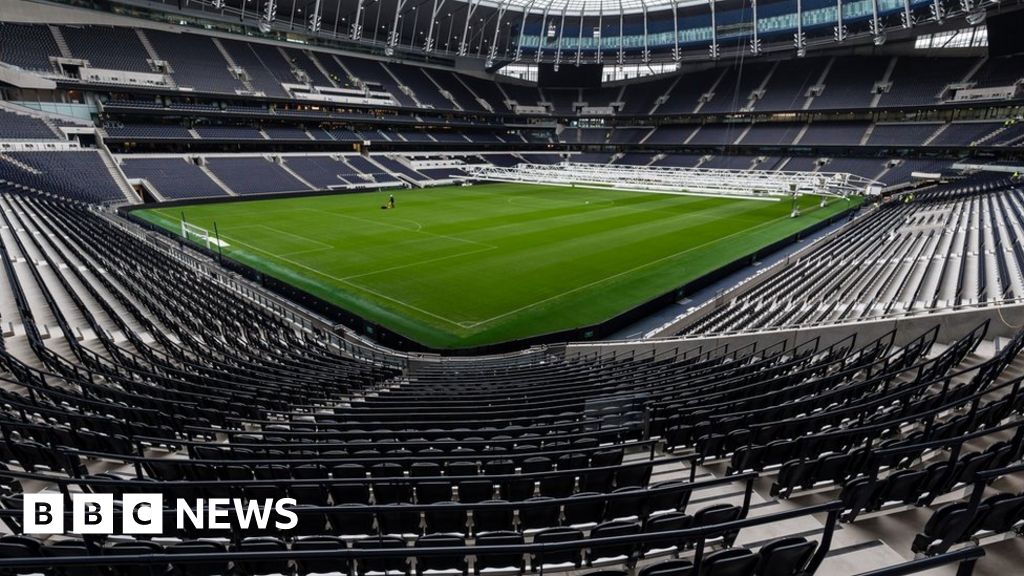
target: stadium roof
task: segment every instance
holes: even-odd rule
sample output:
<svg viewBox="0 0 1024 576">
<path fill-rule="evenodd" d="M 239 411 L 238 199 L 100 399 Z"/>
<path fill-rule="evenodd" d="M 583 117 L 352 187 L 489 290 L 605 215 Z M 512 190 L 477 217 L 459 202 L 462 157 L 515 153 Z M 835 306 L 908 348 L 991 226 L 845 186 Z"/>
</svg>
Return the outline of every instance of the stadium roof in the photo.
<svg viewBox="0 0 1024 576">
<path fill-rule="evenodd" d="M 551 0 L 481 0 L 481 4 L 497 7 L 503 7 L 519 11 L 525 10 L 536 13 L 548 12 L 554 14 L 566 13 L 576 15 L 580 14 L 591 15 L 603 14 L 610 15 L 621 13 L 637 13 L 671 8 L 674 3 L 677 8 L 708 3 L 704 0 Z"/>
<path fill-rule="evenodd" d="M 145 0 L 147 4 L 171 13 L 194 16 L 202 27 L 227 26 L 236 31 L 239 21 L 253 33 L 292 41 L 333 42 L 387 56 L 482 58 L 490 70 L 512 62 L 595 63 L 694 62 L 748 53 L 791 51 L 798 55 L 843 43 L 884 45 L 888 34 L 905 38 L 931 31 L 926 27 L 971 12 L 979 19 L 986 7 L 998 5 L 998 0 L 858 0 L 542 0 L 203 0 L 184 4 L 176 0 Z M 114 0 L 118 4 L 133 5 L 141 0 Z"/>
</svg>

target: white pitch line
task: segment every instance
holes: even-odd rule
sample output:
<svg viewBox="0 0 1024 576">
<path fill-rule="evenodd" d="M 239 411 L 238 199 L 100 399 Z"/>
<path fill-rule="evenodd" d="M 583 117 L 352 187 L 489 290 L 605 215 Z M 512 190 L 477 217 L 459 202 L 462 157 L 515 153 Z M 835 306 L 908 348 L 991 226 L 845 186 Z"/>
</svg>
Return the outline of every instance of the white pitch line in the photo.
<svg viewBox="0 0 1024 576">
<path fill-rule="evenodd" d="M 374 295 L 399 305 L 432 317 L 457 327 L 464 328 L 462 324 L 394 298 L 380 293 L 366 287 L 329 274 L 282 256 L 258 247 L 230 238 L 227 236 L 222 236 L 238 244 L 269 255 L 274 258 L 284 261 L 307 270 L 321 276 L 326 277 Z"/>
<path fill-rule="evenodd" d="M 489 244 L 452 236 L 424 231 L 421 229 L 411 229 L 403 226 L 399 226 L 391 223 L 378 221 L 336 212 L 326 211 L 322 212 L 309 209 L 305 210 L 319 214 L 330 214 L 335 216 L 357 220 L 362 222 L 384 226 L 406 231 L 455 241 L 463 243 L 472 244 L 490 248 L 498 248 Z M 411 220 L 402 220 L 415 223 L 422 228 L 422 225 Z"/>
<path fill-rule="evenodd" d="M 258 224 L 254 226 L 262 227 L 273 231 L 282 234 L 320 245 L 326 248 L 334 248 L 334 246 L 318 240 L 283 230 L 278 229 L 264 224 Z"/>
<path fill-rule="evenodd" d="M 572 289 L 504 313 L 500 315 L 467 326 L 471 328 L 490 323 L 494 321 L 560 298 L 636 271 L 657 263 L 673 258 L 692 251 L 750 231 L 789 217 L 785 216 L 765 222 L 759 225 L 741 230 L 727 236 L 721 237 L 691 248 L 650 261 L 635 267 Z"/>
<path fill-rule="evenodd" d="M 278 256 L 285 257 L 290 257 L 305 254 L 307 254 L 329 250 L 333 250 L 335 248 L 332 246 L 325 246 L 327 247 L 316 248 L 291 252 L 287 252 Z"/>
<path fill-rule="evenodd" d="M 425 260 L 418 261 L 364 273 L 348 276 L 343 279 L 347 281 L 352 279 L 365 277 L 406 268 L 426 264 L 433 263 L 459 257 L 467 256 L 497 249 L 496 247 L 491 246 L 456 254 L 449 255 Z"/>
</svg>

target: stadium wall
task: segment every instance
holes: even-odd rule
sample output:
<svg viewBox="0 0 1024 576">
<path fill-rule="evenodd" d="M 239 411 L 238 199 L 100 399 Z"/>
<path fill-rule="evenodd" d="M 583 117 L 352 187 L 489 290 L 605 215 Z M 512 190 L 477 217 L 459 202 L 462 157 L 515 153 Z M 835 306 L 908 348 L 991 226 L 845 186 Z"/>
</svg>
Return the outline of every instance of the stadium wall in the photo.
<svg viewBox="0 0 1024 576">
<path fill-rule="evenodd" d="M 860 207 L 852 207 L 810 227 L 780 240 L 746 257 L 732 261 L 707 274 L 600 323 L 491 345 L 452 349 L 439 349 L 426 346 L 393 331 L 384 326 L 247 266 L 229 259 L 221 259 L 217 252 L 191 243 L 192 248 L 220 262 L 223 267 L 333 322 L 344 325 L 358 334 L 369 338 L 381 345 L 404 352 L 433 353 L 452 355 L 481 355 L 506 353 L 544 344 L 601 340 L 643 319 L 688 295 L 706 287 L 746 267 L 759 258 L 765 256 L 846 218 Z M 134 215 L 135 210 L 213 203 L 254 201 L 282 197 L 309 196 L 365 192 L 365 190 L 337 191 L 321 191 L 297 193 L 257 195 L 253 197 L 215 198 L 135 205 L 117 208 L 119 215 L 142 227 L 182 243 L 180 236 Z"/>
</svg>

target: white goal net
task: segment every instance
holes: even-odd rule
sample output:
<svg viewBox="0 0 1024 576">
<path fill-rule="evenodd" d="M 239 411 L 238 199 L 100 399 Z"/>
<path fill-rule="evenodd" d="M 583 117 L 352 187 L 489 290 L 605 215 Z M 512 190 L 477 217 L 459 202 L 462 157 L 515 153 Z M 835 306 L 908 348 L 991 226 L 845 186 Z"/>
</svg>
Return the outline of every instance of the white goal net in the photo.
<svg viewBox="0 0 1024 576">
<path fill-rule="evenodd" d="M 183 220 L 181 223 L 181 236 L 186 240 L 192 240 L 199 244 L 204 246 L 209 249 L 213 246 L 226 247 L 228 244 L 219 240 L 206 229 L 196 225 L 187 222 Z"/>
</svg>

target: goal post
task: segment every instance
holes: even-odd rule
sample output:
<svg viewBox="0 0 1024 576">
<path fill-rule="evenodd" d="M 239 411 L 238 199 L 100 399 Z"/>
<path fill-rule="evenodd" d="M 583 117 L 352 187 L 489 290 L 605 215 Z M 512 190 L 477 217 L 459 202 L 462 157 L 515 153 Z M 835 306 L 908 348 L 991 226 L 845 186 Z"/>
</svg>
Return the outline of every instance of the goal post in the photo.
<svg viewBox="0 0 1024 576">
<path fill-rule="evenodd" d="M 195 239 L 195 241 L 203 245 L 208 249 L 211 247 L 211 237 L 210 232 L 206 229 L 183 220 L 180 222 L 181 228 L 181 236 L 186 240 L 190 240 Z"/>
</svg>

